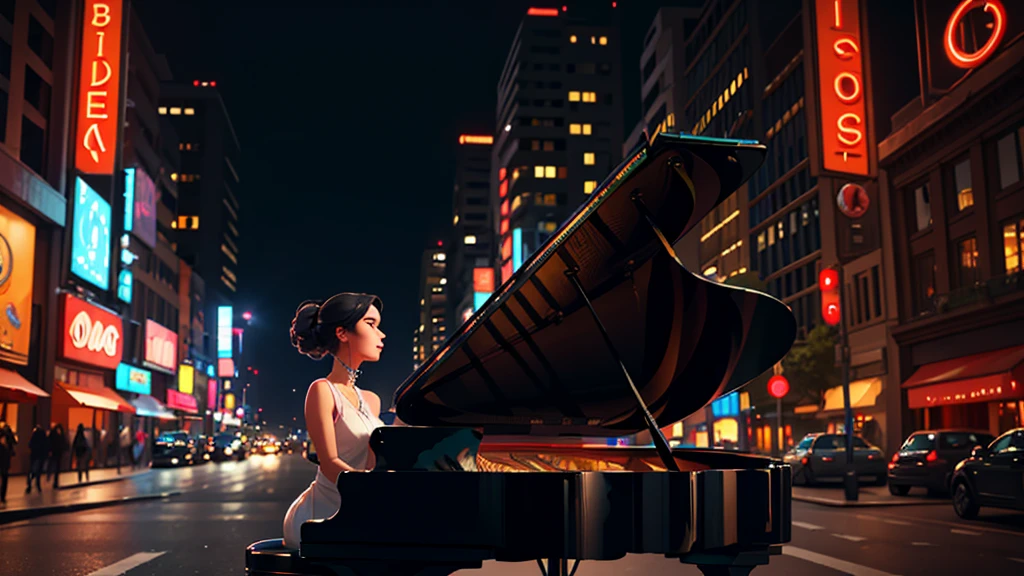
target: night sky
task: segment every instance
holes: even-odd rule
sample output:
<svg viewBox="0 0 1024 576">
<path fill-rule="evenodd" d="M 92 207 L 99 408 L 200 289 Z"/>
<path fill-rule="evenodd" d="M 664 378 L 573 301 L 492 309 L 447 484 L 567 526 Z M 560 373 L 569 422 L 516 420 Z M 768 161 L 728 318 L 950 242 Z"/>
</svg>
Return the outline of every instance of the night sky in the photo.
<svg viewBox="0 0 1024 576">
<path fill-rule="evenodd" d="M 262 408 L 269 424 L 302 424 L 302 403 L 308 383 L 330 370 L 330 363 L 308 360 L 289 345 L 287 330 L 297 303 L 308 298 L 326 298 L 341 290 L 377 293 L 384 302 L 382 329 L 387 335 L 384 357 L 378 365 L 365 365 L 360 385 L 379 393 L 386 407 L 395 388 L 411 373 L 411 340 L 418 323 L 419 261 L 423 248 L 441 238 L 450 226 L 455 147 L 458 133 L 493 133 L 496 83 L 516 29 L 529 6 L 555 6 L 544 2 L 467 0 L 440 2 L 315 2 L 259 3 L 236 0 L 176 0 L 172 2 L 134 2 L 156 51 L 166 54 L 177 81 L 217 80 L 242 146 L 240 274 L 236 306 L 255 313 L 244 340 L 257 354 L 260 373 L 250 392 L 250 405 Z M 689 3 L 627 0 L 618 2 L 622 24 L 624 132 L 628 134 L 639 117 L 639 60 L 643 37 L 659 6 Z"/>
</svg>

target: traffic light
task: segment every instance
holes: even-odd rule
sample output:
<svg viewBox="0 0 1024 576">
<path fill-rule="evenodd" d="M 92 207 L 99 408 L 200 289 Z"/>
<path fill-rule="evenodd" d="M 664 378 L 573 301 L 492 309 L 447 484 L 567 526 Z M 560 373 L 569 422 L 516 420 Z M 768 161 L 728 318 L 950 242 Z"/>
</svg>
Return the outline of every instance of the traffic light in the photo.
<svg viewBox="0 0 1024 576">
<path fill-rule="evenodd" d="M 841 320 L 841 300 L 839 274 L 837 270 L 833 268 L 823 268 L 819 274 L 818 283 L 820 293 L 822 317 L 825 323 L 831 326 L 837 326 Z"/>
</svg>

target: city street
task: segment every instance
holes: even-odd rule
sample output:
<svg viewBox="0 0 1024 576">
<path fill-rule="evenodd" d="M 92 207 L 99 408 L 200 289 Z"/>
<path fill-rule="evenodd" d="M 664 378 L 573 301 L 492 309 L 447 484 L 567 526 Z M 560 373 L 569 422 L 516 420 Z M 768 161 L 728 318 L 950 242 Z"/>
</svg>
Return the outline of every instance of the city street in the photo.
<svg viewBox="0 0 1024 576">
<path fill-rule="evenodd" d="M 112 494 L 118 490 L 140 492 L 153 488 L 180 490 L 182 494 L 161 500 L 107 507 L 70 514 L 57 514 L 0 525 L 0 573 L 12 576 L 60 575 L 75 576 L 119 574 L 126 570 L 129 575 L 240 574 L 244 571 L 244 546 L 256 540 L 279 536 L 284 512 L 293 498 L 312 480 L 313 467 L 298 456 L 255 456 L 246 461 L 211 464 L 183 469 L 161 470 L 102 487 Z M 1024 514 L 982 509 L 980 521 L 959 521 L 944 500 L 933 505 L 857 508 L 839 508 L 794 501 L 793 540 L 772 563 L 753 572 L 762 576 L 789 574 L 846 574 L 883 576 L 887 574 L 1012 574 L 1024 569 Z M 661 557 L 632 556 L 613 562 L 582 562 L 578 575 L 648 574 L 698 574 L 698 569 Z M 483 570 L 465 574 L 538 575 L 536 565 L 487 563 Z"/>
</svg>

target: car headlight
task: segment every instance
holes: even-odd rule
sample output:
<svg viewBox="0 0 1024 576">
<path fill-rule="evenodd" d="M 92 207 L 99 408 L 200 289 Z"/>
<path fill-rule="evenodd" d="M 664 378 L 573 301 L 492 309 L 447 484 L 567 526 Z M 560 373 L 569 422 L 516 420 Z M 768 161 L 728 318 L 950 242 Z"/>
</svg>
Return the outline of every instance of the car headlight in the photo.
<svg viewBox="0 0 1024 576">
<path fill-rule="evenodd" d="M 171 460 L 171 464 L 173 465 L 177 465 L 179 463 L 179 459 L 177 458 L 172 458 Z"/>
<path fill-rule="evenodd" d="M 225 447 L 224 450 L 224 454 L 227 456 L 231 456 L 233 452 L 232 448 L 230 447 Z"/>
</svg>

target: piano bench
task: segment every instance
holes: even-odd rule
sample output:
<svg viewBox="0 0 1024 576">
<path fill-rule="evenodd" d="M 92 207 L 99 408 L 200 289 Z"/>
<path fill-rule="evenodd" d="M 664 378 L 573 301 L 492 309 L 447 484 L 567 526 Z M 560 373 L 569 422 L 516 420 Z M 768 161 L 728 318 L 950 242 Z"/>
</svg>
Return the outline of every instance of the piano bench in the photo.
<svg viewBox="0 0 1024 576">
<path fill-rule="evenodd" d="M 246 576 L 334 576 L 335 572 L 326 567 L 310 563 L 300 557 L 297 549 L 284 547 L 282 538 L 277 538 L 255 542 L 246 548 Z"/>
</svg>

